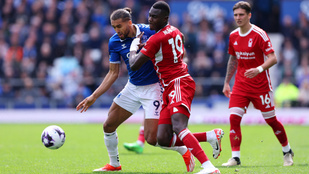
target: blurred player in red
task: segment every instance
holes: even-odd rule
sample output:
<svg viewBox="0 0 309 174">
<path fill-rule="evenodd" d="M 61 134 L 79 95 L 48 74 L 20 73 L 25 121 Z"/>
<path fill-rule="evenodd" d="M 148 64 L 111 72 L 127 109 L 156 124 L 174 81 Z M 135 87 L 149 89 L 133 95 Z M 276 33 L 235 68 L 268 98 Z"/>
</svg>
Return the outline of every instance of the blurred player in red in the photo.
<svg viewBox="0 0 309 174">
<path fill-rule="evenodd" d="M 252 102 L 255 108 L 261 111 L 263 117 L 267 123 L 273 130 L 282 147 L 284 158 L 284 166 L 289 166 L 293 165 L 293 158 L 294 154 L 290 147 L 284 127 L 276 118 L 272 87 L 268 69 L 278 62 L 269 37 L 262 29 L 250 23 L 251 13 L 251 7 L 248 2 L 240 1 L 233 6 L 234 18 L 238 28 L 231 32 L 229 39 L 229 44 L 228 53 L 230 54 L 223 92 L 225 96 L 230 98 L 229 106 L 230 114 L 230 140 L 232 151 L 232 157 L 227 163 L 221 164 L 224 166 L 233 166 L 241 164 L 240 157 L 240 147 L 242 138 L 240 124 L 243 116 L 250 102 Z M 232 93 L 231 91 L 229 83 L 233 76 L 236 70 L 235 84 L 234 84 Z"/>
<path fill-rule="evenodd" d="M 198 173 L 204 174 L 213 173 L 220 173 L 220 171 L 211 163 L 201 147 L 198 141 L 205 141 L 206 133 L 191 133 L 187 127 L 190 114 L 191 104 L 195 91 L 195 83 L 193 79 L 188 73 L 187 64 L 182 61 L 185 55 L 183 34 L 176 28 L 168 24 L 170 9 L 168 4 L 163 1 L 158 1 L 150 9 L 148 18 L 150 29 L 155 30 L 157 33 L 150 37 L 140 52 L 136 54 L 140 42 L 139 38 L 143 36 L 141 35 L 133 41 L 131 45 L 129 62 L 132 70 L 138 70 L 143 64 L 149 60 L 153 62 L 157 74 L 164 89 L 163 96 L 163 103 L 158 125 L 157 140 L 159 145 L 167 147 L 182 145 L 186 145 L 191 152 L 200 162 L 203 168 L 205 168 Z M 222 129 L 215 129 L 215 136 L 217 137 L 218 141 L 216 149 L 220 152 L 221 150 L 221 139 L 224 133 L 223 133 Z M 220 153 L 218 153 L 215 157 L 216 159 Z"/>
</svg>

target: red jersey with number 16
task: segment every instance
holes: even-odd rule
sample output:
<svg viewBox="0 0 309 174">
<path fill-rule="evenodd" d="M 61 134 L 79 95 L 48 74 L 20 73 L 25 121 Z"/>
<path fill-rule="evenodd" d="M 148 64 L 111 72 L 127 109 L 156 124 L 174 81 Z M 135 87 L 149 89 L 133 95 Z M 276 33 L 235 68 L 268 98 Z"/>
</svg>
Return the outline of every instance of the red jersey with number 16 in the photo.
<svg viewBox="0 0 309 174">
<path fill-rule="evenodd" d="M 145 55 L 149 57 L 153 63 L 158 76 L 163 86 L 167 86 L 173 79 L 189 76 L 187 66 L 187 64 L 183 62 L 184 48 L 183 39 L 183 35 L 177 28 L 172 26 L 168 24 L 167 26 L 166 26 L 150 37 L 141 51 Z"/>
<path fill-rule="evenodd" d="M 266 54 L 267 55 L 274 52 L 271 42 L 268 36 L 265 31 L 258 27 L 253 24 L 251 28 L 247 33 L 243 34 L 240 33 L 240 29 L 238 28 L 231 32 L 229 39 L 229 44 L 228 53 L 233 56 L 237 56 L 236 57 L 238 61 L 238 65 L 236 74 L 235 79 L 235 83 L 233 87 L 233 93 L 245 92 L 254 93 L 266 92 L 272 90 L 271 82 L 269 72 L 269 70 L 266 70 L 259 74 L 255 77 L 251 79 L 244 76 L 245 71 L 251 68 L 255 68 L 263 64 L 267 58 Z"/>
</svg>

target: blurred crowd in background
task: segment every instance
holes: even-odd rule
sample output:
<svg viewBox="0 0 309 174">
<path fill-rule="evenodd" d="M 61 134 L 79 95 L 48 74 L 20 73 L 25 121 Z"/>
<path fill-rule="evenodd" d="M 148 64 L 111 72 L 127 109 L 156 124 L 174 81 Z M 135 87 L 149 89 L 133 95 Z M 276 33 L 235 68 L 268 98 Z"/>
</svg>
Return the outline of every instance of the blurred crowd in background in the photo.
<svg viewBox="0 0 309 174">
<path fill-rule="evenodd" d="M 133 23 L 147 23 L 148 11 L 155 0 L 10 0 L 0 1 L 0 104 L 0 108 L 73 108 L 84 98 L 90 95 L 102 81 L 109 69 L 108 40 L 115 33 L 110 24 L 109 16 L 111 12 L 119 8 L 128 7 L 132 9 Z M 281 51 L 276 53 L 279 61 L 277 67 L 278 72 L 276 78 L 279 83 L 275 87 L 275 94 L 277 105 L 282 107 L 299 106 L 309 107 L 309 33 L 308 18 L 300 12 L 298 21 L 293 20 L 289 16 L 285 16 L 283 22 L 280 24 L 280 0 L 263 1 L 253 0 L 253 13 L 251 22 L 262 28 L 269 33 L 281 33 L 284 37 L 283 43 L 280 47 Z M 185 46 L 189 57 L 188 65 L 190 73 L 197 82 L 196 100 L 209 101 L 224 99 L 222 91 L 228 57 L 227 50 L 229 33 L 236 27 L 233 20 L 227 20 L 221 15 L 217 15 L 215 20 L 203 19 L 193 22 L 188 15 L 179 16 L 171 14 L 169 23 L 179 28 L 184 34 L 186 39 Z M 126 67 L 123 62 L 120 77 L 109 91 L 105 94 L 93 106 L 100 107 L 109 106 L 114 98 L 126 83 L 128 78 Z"/>
</svg>

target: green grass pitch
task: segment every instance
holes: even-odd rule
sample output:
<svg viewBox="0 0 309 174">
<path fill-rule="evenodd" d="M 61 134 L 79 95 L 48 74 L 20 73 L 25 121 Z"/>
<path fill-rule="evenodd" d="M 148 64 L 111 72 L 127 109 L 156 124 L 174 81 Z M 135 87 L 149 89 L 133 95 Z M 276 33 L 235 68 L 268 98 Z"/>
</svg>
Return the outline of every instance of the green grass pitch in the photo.
<svg viewBox="0 0 309 174">
<path fill-rule="evenodd" d="M 13 173 L 45 174 L 52 173 L 92 173 L 93 169 L 101 167 L 110 161 L 104 143 L 102 129 L 102 124 L 58 124 L 66 132 L 66 142 L 60 149 L 52 150 L 45 148 L 41 141 L 40 137 L 43 129 L 51 124 L 0 124 L 0 174 Z M 213 164 L 220 169 L 221 173 L 240 174 L 272 174 L 276 173 L 281 174 L 286 173 L 290 174 L 303 173 L 309 173 L 309 140 L 308 136 L 309 130 L 309 126 L 285 126 L 290 143 L 295 153 L 294 162 L 294 166 L 288 167 L 283 167 L 283 157 L 280 145 L 269 126 L 265 125 L 249 126 L 242 126 L 243 138 L 243 142 L 241 148 L 241 157 L 242 165 L 235 167 L 221 167 L 221 164 L 227 161 L 231 156 L 231 150 L 229 144 L 229 125 L 189 125 L 190 132 L 197 132 L 210 130 L 219 127 L 225 131 L 225 135 L 222 142 L 222 149 L 221 156 L 216 160 L 212 158 L 212 147 L 206 142 L 200 143 Z M 136 140 L 139 128 L 139 124 L 123 124 L 118 129 L 120 162 L 122 166 L 122 172 L 104 172 L 107 173 L 117 173 L 140 174 L 144 173 L 167 174 L 174 174 L 187 173 L 182 157 L 175 152 L 165 150 L 147 145 L 145 146 L 144 153 L 139 155 L 125 150 L 123 146 L 123 142 L 132 142 Z M 196 164 L 194 172 L 201 171 L 201 165 L 196 159 Z"/>
</svg>

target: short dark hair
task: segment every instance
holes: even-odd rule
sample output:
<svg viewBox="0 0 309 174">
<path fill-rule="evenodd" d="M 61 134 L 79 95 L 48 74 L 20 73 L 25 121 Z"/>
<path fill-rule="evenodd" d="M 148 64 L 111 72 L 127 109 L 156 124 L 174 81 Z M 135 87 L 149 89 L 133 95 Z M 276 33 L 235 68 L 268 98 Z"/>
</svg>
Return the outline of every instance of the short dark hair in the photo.
<svg viewBox="0 0 309 174">
<path fill-rule="evenodd" d="M 154 3 L 152 7 L 156 9 L 161 9 L 159 10 L 163 11 L 168 17 L 170 13 L 170 8 L 168 4 L 166 2 L 162 1 L 157 1 L 159 2 Z"/>
<path fill-rule="evenodd" d="M 131 13 L 132 13 L 130 8 L 126 7 L 122 9 L 118 9 L 113 12 L 110 17 L 110 20 L 115 20 L 119 19 L 128 20 L 132 20 L 132 18 Z"/>
<path fill-rule="evenodd" d="M 233 7 L 233 11 L 239 8 L 244 9 L 245 10 L 247 14 L 251 13 L 251 7 L 250 3 L 244 1 L 240 1 L 236 3 Z"/>
</svg>

